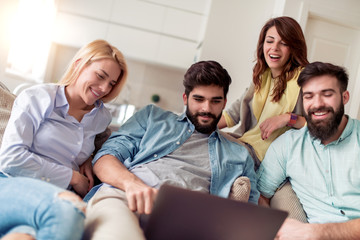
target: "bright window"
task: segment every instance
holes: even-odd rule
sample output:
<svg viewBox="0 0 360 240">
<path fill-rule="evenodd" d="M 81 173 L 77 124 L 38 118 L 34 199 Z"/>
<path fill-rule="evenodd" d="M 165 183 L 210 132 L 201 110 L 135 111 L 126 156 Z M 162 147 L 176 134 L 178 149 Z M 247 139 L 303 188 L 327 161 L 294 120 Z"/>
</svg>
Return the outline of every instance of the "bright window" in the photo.
<svg viewBox="0 0 360 240">
<path fill-rule="evenodd" d="M 19 0 L 18 9 L 11 28 L 11 43 L 8 58 L 7 68 L 6 71 L 8 72 L 36 82 L 43 82 L 51 44 L 51 40 L 52 28 L 55 17 L 56 10 L 54 0 Z"/>
</svg>

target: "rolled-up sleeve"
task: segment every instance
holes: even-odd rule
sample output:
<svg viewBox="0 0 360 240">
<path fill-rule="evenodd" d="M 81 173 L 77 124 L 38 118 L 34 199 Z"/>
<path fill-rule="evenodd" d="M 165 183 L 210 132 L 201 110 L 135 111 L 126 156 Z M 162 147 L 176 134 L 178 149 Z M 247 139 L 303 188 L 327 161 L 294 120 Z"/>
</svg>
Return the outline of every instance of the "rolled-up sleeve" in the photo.
<svg viewBox="0 0 360 240">
<path fill-rule="evenodd" d="M 257 172 L 257 187 L 260 192 L 263 196 L 267 198 L 271 198 L 274 194 L 278 187 L 285 181 L 286 177 L 286 147 L 284 143 L 286 142 L 286 136 L 282 135 L 273 142 L 268 149 L 266 153 L 265 157 L 260 166 Z"/>
<path fill-rule="evenodd" d="M 108 140 L 104 143 L 100 150 L 97 153 L 92 161 L 93 165 L 104 155 L 111 155 L 115 157 L 124 164 L 128 167 L 130 167 L 125 161 L 131 162 L 135 155 L 138 153 L 142 138 L 143 138 L 146 132 L 147 124 L 147 120 L 149 117 L 149 107 L 145 107 L 135 114 L 118 129 L 118 131 L 112 133 Z"/>
</svg>

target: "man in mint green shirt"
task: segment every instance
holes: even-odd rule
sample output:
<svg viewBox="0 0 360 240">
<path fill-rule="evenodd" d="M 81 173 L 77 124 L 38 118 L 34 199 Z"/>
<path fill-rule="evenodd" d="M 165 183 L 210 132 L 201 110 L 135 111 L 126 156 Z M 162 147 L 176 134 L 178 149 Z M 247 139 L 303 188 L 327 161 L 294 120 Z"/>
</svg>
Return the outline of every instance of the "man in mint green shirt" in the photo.
<svg viewBox="0 0 360 240">
<path fill-rule="evenodd" d="M 307 121 L 307 126 L 299 130 L 290 130 L 275 140 L 268 150 L 258 172 L 258 189 L 261 194 L 261 202 L 266 204 L 279 186 L 288 178 L 293 188 L 303 206 L 309 223 L 302 223 L 289 218 L 278 232 L 277 239 L 360 239 L 360 121 L 351 118 L 344 114 L 344 106 L 349 100 L 349 92 L 347 91 L 348 79 L 345 69 L 328 63 L 314 62 L 305 67 L 298 79 L 298 83 L 301 88 L 303 102 L 304 114 Z"/>
</svg>

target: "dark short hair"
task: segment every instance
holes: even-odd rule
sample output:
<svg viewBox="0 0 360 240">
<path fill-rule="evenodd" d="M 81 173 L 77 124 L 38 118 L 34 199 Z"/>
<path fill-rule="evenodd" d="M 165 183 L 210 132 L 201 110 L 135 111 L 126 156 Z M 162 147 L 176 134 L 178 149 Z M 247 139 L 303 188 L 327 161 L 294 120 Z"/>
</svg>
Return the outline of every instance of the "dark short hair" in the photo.
<svg viewBox="0 0 360 240">
<path fill-rule="evenodd" d="M 189 94 L 195 87 L 200 86 L 204 86 L 215 85 L 223 88 L 224 92 L 224 98 L 226 98 L 227 93 L 232 80 L 226 69 L 223 68 L 218 62 L 214 61 L 201 61 L 191 65 L 191 66 L 187 71 L 184 76 L 183 84 L 185 88 L 185 93 L 188 97 Z"/>
<path fill-rule="evenodd" d="M 302 71 L 299 76 L 297 81 L 299 86 L 301 87 L 312 78 L 325 75 L 336 77 L 340 86 L 340 91 L 343 92 L 347 90 L 348 82 L 348 75 L 345 69 L 345 68 L 331 64 L 331 63 L 318 62 L 314 62 L 309 64 L 302 70 Z"/>
</svg>

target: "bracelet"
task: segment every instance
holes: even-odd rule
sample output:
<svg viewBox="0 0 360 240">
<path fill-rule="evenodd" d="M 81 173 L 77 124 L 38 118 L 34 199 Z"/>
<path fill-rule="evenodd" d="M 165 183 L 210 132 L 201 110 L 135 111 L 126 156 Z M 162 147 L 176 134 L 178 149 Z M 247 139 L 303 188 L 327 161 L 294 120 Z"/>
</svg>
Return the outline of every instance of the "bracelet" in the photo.
<svg viewBox="0 0 360 240">
<path fill-rule="evenodd" d="M 298 117 L 296 114 L 290 113 L 290 119 L 287 125 L 287 126 L 291 127 L 295 126 L 293 125 L 296 124 Z"/>
</svg>

